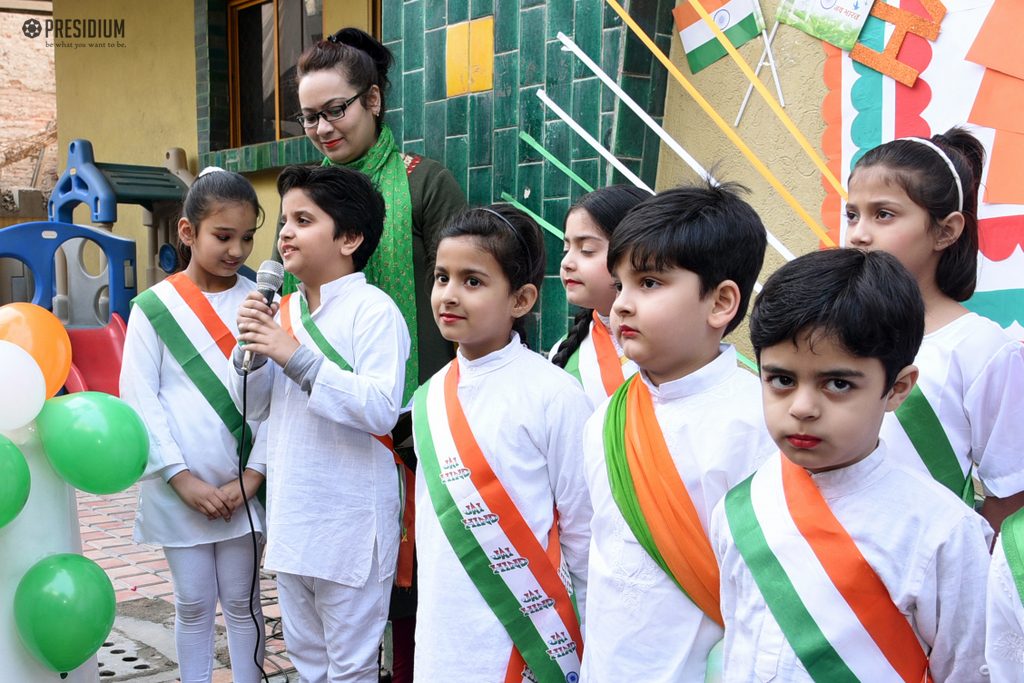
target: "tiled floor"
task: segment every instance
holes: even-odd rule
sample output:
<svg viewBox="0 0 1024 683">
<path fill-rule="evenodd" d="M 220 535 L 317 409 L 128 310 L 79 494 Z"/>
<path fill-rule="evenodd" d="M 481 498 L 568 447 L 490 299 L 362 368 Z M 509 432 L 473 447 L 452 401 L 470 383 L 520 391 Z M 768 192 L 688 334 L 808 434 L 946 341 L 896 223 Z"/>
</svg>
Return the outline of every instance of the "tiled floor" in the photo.
<svg viewBox="0 0 1024 683">
<path fill-rule="evenodd" d="M 78 492 L 79 515 L 84 555 L 98 563 L 111 579 L 118 603 L 143 598 L 158 598 L 173 604 L 173 582 L 162 548 L 136 543 L 132 540 L 132 529 L 138 496 L 137 485 L 123 492 L 102 496 Z M 280 611 L 277 604 L 277 588 L 274 579 L 264 574 L 261 578 L 261 596 L 268 637 L 265 669 L 269 676 L 294 669 L 287 657 L 280 633 Z M 213 683 L 231 683 L 232 677 L 230 667 L 215 669 Z M 223 627 L 223 617 L 218 612 L 217 623 Z M 294 672 L 291 679 L 298 679 Z"/>
</svg>

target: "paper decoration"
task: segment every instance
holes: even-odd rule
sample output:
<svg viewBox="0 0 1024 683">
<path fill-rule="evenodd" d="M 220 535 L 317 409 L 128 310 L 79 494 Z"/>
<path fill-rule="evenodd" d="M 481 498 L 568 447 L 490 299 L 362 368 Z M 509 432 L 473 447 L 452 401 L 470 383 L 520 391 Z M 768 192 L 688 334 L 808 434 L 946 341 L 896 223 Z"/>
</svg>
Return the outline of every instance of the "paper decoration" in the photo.
<svg viewBox="0 0 1024 683">
<path fill-rule="evenodd" d="M 874 0 L 782 0 L 777 10 L 776 19 L 844 50 L 851 50 L 855 44 Z"/>
<path fill-rule="evenodd" d="M 694 9 L 686 1 L 673 10 L 673 13 L 691 72 L 696 73 L 727 54 L 726 50 Z M 712 17 L 717 25 L 726 35 L 735 47 L 742 45 L 759 35 L 766 28 L 758 0 L 701 0 L 701 5 Z"/>
<path fill-rule="evenodd" d="M 946 13 L 946 7 L 938 0 L 920 0 L 920 4 L 924 7 L 931 19 L 902 9 L 880 0 L 873 5 L 870 15 L 895 25 L 894 30 L 882 53 L 878 52 L 860 42 L 853 48 L 851 54 L 852 59 L 893 78 L 897 81 L 909 87 L 915 84 L 919 71 L 896 59 L 909 32 L 931 41 L 938 39 L 941 22 Z"/>
<path fill-rule="evenodd" d="M 990 69 L 986 69 L 983 77 L 968 121 L 975 124 L 1024 134 L 1024 80 Z"/>
<path fill-rule="evenodd" d="M 993 4 L 990 12 L 976 39 L 967 54 L 966 59 L 973 62 L 1024 80 L 1024 41 L 1019 40 L 1019 29 L 1024 26 L 1024 4 L 1017 0 L 996 0 Z"/>
<path fill-rule="evenodd" d="M 1020 183 L 1020 174 L 1024 160 L 1024 135 L 1004 130 L 997 130 L 993 144 L 989 168 L 988 181 L 985 185 L 983 198 L 985 202 L 997 204 L 1024 204 L 1024 183 Z"/>
<path fill-rule="evenodd" d="M 934 43 L 910 31 L 906 34 L 898 59 L 919 73 L 911 88 L 851 59 L 849 54 L 825 44 L 824 82 L 829 90 L 821 112 L 826 124 L 821 146 L 829 167 L 847 184 L 852 167 L 866 151 L 893 138 L 931 135 L 965 123 L 973 110 L 987 69 L 963 58 L 983 37 L 982 26 L 988 28 L 999 0 L 946 0 L 949 12 Z M 971 130 L 983 143 L 990 154 L 982 185 L 988 188 L 979 207 L 980 249 L 977 294 L 964 305 L 996 321 L 1017 338 L 1024 338 L 1024 220 L 1024 202 L 1015 188 L 1024 160 L 1024 151 L 1016 148 L 1021 141 L 1016 133 L 971 125 Z M 845 241 L 844 203 L 839 195 L 826 184 L 827 197 L 822 205 L 822 220 L 835 242 Z M 872 15 L 865 24 L 858 43 L 880 53 L 886 48 L 886 31 L 893 26 Z M 931 15 L 922 0 L 891 0 L 897 8 L 924 18 Z M 1021 25 L 1005 23 L 998 27 L 1004 32 L 1017 34 Z"/>
</svg>

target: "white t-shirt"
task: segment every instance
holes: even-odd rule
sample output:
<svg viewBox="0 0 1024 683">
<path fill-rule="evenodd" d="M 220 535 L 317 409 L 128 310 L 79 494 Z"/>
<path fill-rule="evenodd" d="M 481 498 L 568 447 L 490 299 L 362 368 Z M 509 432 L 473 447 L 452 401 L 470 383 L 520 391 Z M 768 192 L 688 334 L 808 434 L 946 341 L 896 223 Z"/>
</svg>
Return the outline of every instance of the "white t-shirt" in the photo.
<svg viewBox="0 0 1024 683">
<path fill-rule="evenodd" d="M 569 569 L 581 618 L 586 619 L 587 586 L 586 582 L 592 508 L 582 473 L 582 430 L 593 409 L 585 394 L 571 377 L 522 345 L 515 333 L 507 346 L 473 361 L 456 354 L 460 372 L 458 393 L 467 421 L 486 460 L 541 545 L 546 548 L 557 505 L 561 547 Z M 415 672 L 417 683 L 443 683 L 460 681 L 503 682 L 513 643 L 462 565 L 441 528 L 430 495 L 422 466 L 416 474 L 416 536 L 418 571 Z M 443 369 L 430 381 L 443 382 L 447 368 Z"/>
<path fill-rule="evenodd" d="M 824 500 L 888 590 L 897 608 L 907 617 L 930 659 L 930 671 L 936 683 L 984 683 L 985 594 L 989 563 L 988 542 L 992 534 L 987 522 L 929 475 L 907 469 L 894 462 L 883 443 L 865 459 L 847 467 L 811 475 Z M 782 632 L 735 543 L 723 501 L 712 514 L 711 539 L 721 569 L 723 614 L 725 621 L 724 682 L 770 681 L 814 683 Z M 780 468 L 781 453 L 774 455 L 762 468 Z M 780 506 L 785 504 L 779 491 Z"/>
<path fill-rule="evenodd" d="M 136 410 L 145 422 L 150 439 L 150 453 L 145 476 L 140 485 L 140 498 L 132 536 L 137 542 L 172 547 L 186 547 L 236 538 L 251 532 L 246 514 L 237 514 L 227 523 L 222 519 L 210 520 L 184 503 L 165 480 L 185 469 L 204 482 L 219 487 L 239 477 L 237 441 L 159 337 L 141 307 L 135 306 L 128 322 L 120 379 L 120 397 Z M 239 305 L 256 286 L 252 281 L 239 276 L 234 286 L 224 292 L 204 294 L 214 310 L 237 337 L 236 317 Z M 219 354 L 210 354 L 218 362 L 211 368 L 227 384 L 234 373 L 230 360 Z M 250 502 L 254 511 L 253 524 L 258 533 L 263 531 L 263 508 L 254 497 Z M 258 452 L 252 452 L 246 466 L 266 474 L 265 461 Z M 151 289 L 175 297 L 173 286 L 165 280 Z M 213 343 L 208 337 L 192 343 Z M 250 423 L 250 431 L 260 426 L 255 421 Z"/>
<path fill-rule="evenodd" d="M 613 498 L 607 472 L 603 431 L 608 403 L 606 399 L 587 423 L 584 446 L 586 476 L 594 507 L 590 551 L 588 619 L 581 680 L 585 683 L 617 683 L 642 680 L 646 683 L 704 683 L 709 650 L 724 636 L 721 628 L 689 599 L 638 542 Z M 673 459 L 706 533 L 711 511 L 728 490 L 745 479 L 777 449 L 764 424 L 760 382 L 756 376 L 738 367 L 735 348 L 723 344 L 718 358 L 689 376 L 654 387 L 642 372 L 641 377 L 650 391 L 656 416 Z"/>
<path fill-rule="evenodd" d="M 1024 345 L 1013 339 L 995 323 L 972 312 L 925 336 L 914 363 L 921 370 L 918 384 L 940 421 L 965 474 L 975 465 L 986 494 L 1004 498 L 1024 490 L 1024 458 L 1021 451 L 1024 438 Z M 928 472 L 894 413 L 886 413 L 880 435 L 897 461 L 919 471 Z"/>
</svg>

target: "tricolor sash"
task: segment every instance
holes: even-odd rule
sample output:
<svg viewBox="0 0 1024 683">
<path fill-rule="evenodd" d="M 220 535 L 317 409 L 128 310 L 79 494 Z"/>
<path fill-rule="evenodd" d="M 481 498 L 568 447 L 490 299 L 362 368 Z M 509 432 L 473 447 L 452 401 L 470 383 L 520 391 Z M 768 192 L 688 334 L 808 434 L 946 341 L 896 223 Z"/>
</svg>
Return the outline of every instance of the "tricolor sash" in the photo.
<svg viewBox="0 0 1024 683">
<path fill-rule="evenodd" d="M 1018 596 L 1024 603 L 1024 510 L 1018 510 L 1003 521 L 1000 532 L 1006 558 L 1018 592 Z"/>
<path fill-rule="evenodd" d="M 583 642 L 572 598 L 573 589 L 557 537 L 557 516 L 546 552 L 487 462 L 471 430 L 457 396 L 458 360 L 448 367 L 442 383 L 439 373 L 416 391 L 414 407 L 414 429 L 419 460 L 440 526 L 471 580 L 512 639 L 514 646 L 505 681 L 509 683 L 526 679 L 544 683 L 578 682 Z"/>
<path fill-rule="evenodd" d="M 246 439 L 242 439 L 244 420 L 231 397 L 225 382 L 224 373 L 215 371 L 217 367 L 223 368 L 236 343 L 234 334 L 216 312 L 203 293 L 182 271 L 137 296 L 132 302 L 141 309 L 168 350 L 238 442 L 242 442 L 243 468 L 248 459 L 252 445 L 252 433 L 246 429 Z"/>
<path fill-rule="evenodd" d="M 724 510 L 736 545 L 779 627 L 813 680 L 819 683 L 918 683 L 928 680 L 928 659 L 907 617 L 898 610 L 886 587 L 843 526 L 838 522 L 807 472 L 780 454 L 727 494 Z"/>
<path fill-rule="evenodd" d="M 399 550 L 396 583 L 399 587 L 411 587 L 414 560 L 415 528 L 415 475 L 404 463 L 396 453 L 391 435 L 372 435 L 391 452 L 398 469 L 401 507 L 402 535 Z M 312 319 L 306 298 L 296 291 L 283 297 L 280 303 L 280 318 L 283 329 L 304 346 L 318 349 L 327 359 L 346 371 L 354 372 L 352 367 L 330 343 Z"/>
<path fill-rule="evenodd" d="M 649 390 L 638 374 L 615 391 L 608 406 L 604 426 L 604 439 L 606 462 L 613 498 L 630 528 L 643 548 L 705 614 L 721 626 L 723 622 L 720 605 L 720 575 L 713 549 L 687 490 L 669 451 L 655 414 Z"/>
<path fill-rule="evenodd" d="M 933 478 L 951 490 L 972 507 L 974 506 L 974 494 L 973 481 L 969 472 L 966 476 L 938 417 L 922 391 L 919 384 L 915 384 L 911 392 L 895 412 L 897 418 L 912 444 Z"/>
<path fill-rule="evenodd" d="M 624 357 L 620 357 L 609 332 L 595 310 L 589 334 L 584 338 L 579 347 L 567 360 L 565 370 L 577 378 L 585 388 L 595 387 L 603 387 L 604 395 L 609 396 L 626 380 L 625 366 L 629 363 L 631 372 L 636 372 L 636 366 Z"/>
</svg>

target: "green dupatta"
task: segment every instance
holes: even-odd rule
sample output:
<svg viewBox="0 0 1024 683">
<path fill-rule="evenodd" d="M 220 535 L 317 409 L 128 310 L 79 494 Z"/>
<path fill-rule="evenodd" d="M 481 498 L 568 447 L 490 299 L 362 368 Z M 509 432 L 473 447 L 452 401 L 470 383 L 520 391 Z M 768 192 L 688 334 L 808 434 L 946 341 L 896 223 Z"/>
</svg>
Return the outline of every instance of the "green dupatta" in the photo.
<svg viewBox="0 0 1024 683">
<path fill-rule="evenodd" d="M 407 171 L 402 155 L 389 127 L 384 124 L 376 143 L 359 159 L 344 165 L 360 171 L 369 176 L 383 196 L 387 208 L 381 241 L 364 270 L 368 282 L 386 292 L 397 304 L 407 324 L 411 339 L 410 357 L 407 362 L 403 403 L 407 403 L 418 385 L 418 343 L 412 233 L 412 210 Z M 283 288 L 284 295 L 295 291 L 298 279 L 286 272 Z M 321 166 L 336 165 L 333 161 L 325 157 Z"/>
</svg>

